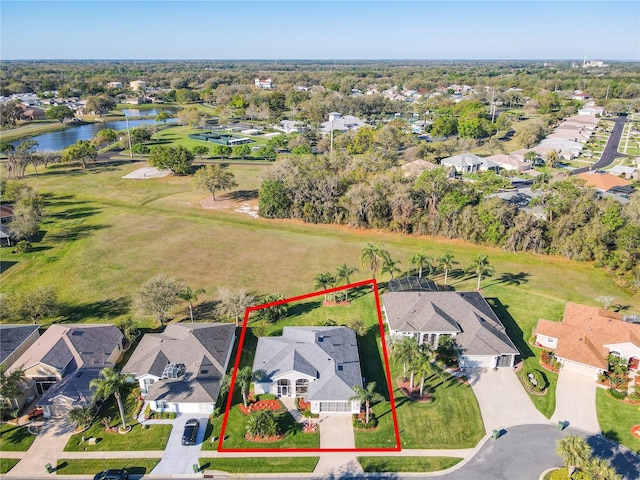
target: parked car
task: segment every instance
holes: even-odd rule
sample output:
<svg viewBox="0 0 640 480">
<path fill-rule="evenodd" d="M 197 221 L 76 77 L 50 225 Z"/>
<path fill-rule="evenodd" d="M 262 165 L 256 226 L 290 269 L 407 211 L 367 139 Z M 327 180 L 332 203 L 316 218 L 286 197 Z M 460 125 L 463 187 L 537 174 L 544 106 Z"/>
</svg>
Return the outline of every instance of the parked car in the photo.
<svg viewBox="0 0 640 480">
<path fill-rule="evenodd" d="M 94 480 L 127 480 L 129 476 L 127 470 L 123 469 L 118 470 L 114 469 L 110 469 L 103 472 L 98 473 L 94 478 Z"/>
<path fill-rule="evenodd" d="M 196 445 L 196 438 L 199 426 L 199 421 L 196 419 L 190 419 L 186 422 L 182 438 L 182 445 Z"/>
</svg>

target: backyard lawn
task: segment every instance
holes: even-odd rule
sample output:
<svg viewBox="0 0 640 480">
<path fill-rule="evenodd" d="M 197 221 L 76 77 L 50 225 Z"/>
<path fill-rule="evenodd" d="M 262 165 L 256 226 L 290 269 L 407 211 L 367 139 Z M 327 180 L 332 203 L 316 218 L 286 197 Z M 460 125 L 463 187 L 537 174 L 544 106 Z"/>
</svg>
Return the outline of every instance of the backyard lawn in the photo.
<svg viewBox="0 0 640 480">
<path fill-rule="evenodd" d="M 26 426 L 19 427 L 15 425 L 7 423 L 0 424 L 0 452 L 17 451 L 27 451 L 35 439 L 35 436 L 29 433 Z"/>
<path fill-rule="evenodd" d="M 634 437 L 631 431 L 632 427 L 640 424 L 640 405 L 630 405 L 614 399 L 609 396 L 605 389 L 598 388 L 596 394 L 596 406 L 599 425 L 604 436 L 627 447 L 636 453 L 640 453 L 640 439 Z"/>
<path fill-rule="evenodd" d="M 390 457 L 380 456 L 366 456 L 357 458 L 364 471 L 368 473 L 401 472 L 433 472 L 447 469 L 459 463 L 462 459 L 457 457 L 419 457 L 397 456 Z"/>
<path fill-rule="evenodd" d="M 200 458 L 201 471 L 216 470 L 227 472 L 232 474 L 255 473 L 312 473 L 320 457 L 289 457 L 285 458 L 269 457 L 244 457 L 242 458 Z"/>
<path fill-rule="evenodd" d="M 142 458 L 132 459 L 128 458 L 116 459 L 62 459 L 58 460 L 56 471 L 63 475 L 84 475 L 95 474 L 100 471 L 110 469 L 126 469 L 130 475 L 142 475 L 149 474 L 154 467 L 160 462 L 161 458 Z"/>
</svg>

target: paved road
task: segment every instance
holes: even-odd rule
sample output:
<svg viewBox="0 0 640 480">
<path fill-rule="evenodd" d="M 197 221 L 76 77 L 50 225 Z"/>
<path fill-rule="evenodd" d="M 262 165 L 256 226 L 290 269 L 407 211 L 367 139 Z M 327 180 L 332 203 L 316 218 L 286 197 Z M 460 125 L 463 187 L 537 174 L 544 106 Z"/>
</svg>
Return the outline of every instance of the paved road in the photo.
<svg viewBox="0 0 640 480">
<path fill-rule="evenodd" d="M 623 154 L 618 153 L 617 149 L 618 149 L 624 126 L 627 121 L 627 116 L 618 116 L 614 121 L 614 126 L 610 135 L 607 143 L 600 159 L 590 167 L 583 167 L 571 171 L 572 175 L 603 168 L 609 165 L 618 157 L 623 156 Z"/>
</svg>

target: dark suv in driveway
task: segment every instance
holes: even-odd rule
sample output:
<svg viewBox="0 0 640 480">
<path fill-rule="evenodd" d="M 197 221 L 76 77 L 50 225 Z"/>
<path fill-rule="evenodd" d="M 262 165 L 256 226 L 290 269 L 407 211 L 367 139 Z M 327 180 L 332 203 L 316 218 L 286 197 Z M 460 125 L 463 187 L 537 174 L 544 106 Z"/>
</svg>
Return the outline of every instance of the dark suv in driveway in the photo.
<svg viewBox="0 0 640 480">
<path fill-rule="evenodd" d="M 196 438 L 199 426 L 199 421 L 196 419 L 188 419 L 185 425 L 184 432 L 182 438 L 182 445 L 196 445 Z"/>
<path fill-rule="evenodd" d="M 128 480 L 128 474 L 127 470 L 123 469 L 118 470 L 114 469 L 111 469 L 106 471 L 98 473 L 94 478 L 94 480 Z"/>
</svg>

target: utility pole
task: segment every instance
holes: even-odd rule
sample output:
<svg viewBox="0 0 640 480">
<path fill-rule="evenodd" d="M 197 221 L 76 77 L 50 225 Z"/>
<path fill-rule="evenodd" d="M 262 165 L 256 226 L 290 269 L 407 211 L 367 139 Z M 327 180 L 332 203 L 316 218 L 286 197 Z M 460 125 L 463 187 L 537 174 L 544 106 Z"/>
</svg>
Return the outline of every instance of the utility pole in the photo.
<svg viewBox="0 0 640 480">
<path fill-rule="evenodd" d="M 330 155 L 334 154 L 333 153 L 333 120 L 331 120 L 330 125 Z"/>
<path fill-rule="evenodd" d="M 607 88 L 605 100 L 605 102 L 608 101 L 608 97 L 610 89 L 610 83 Z"/>
<path fill-rule="evenodd" d="M 496 111 L 494 102 L 495 88 L 495 86 L 492 90 L 491 104 L 491 108 L 492 120 L 491 119 L 492 124 L 495 123 L 495 115 Z"/>
<path fill-rule="evenodd" d="M 128 117 L 129 116 L 125 115 L 127 130 L 128 139 L 130 154 L 130 158 L 133 159 L 133 155 L 132 148 L 131 138 L 129 126 Z"/>
</svg>

